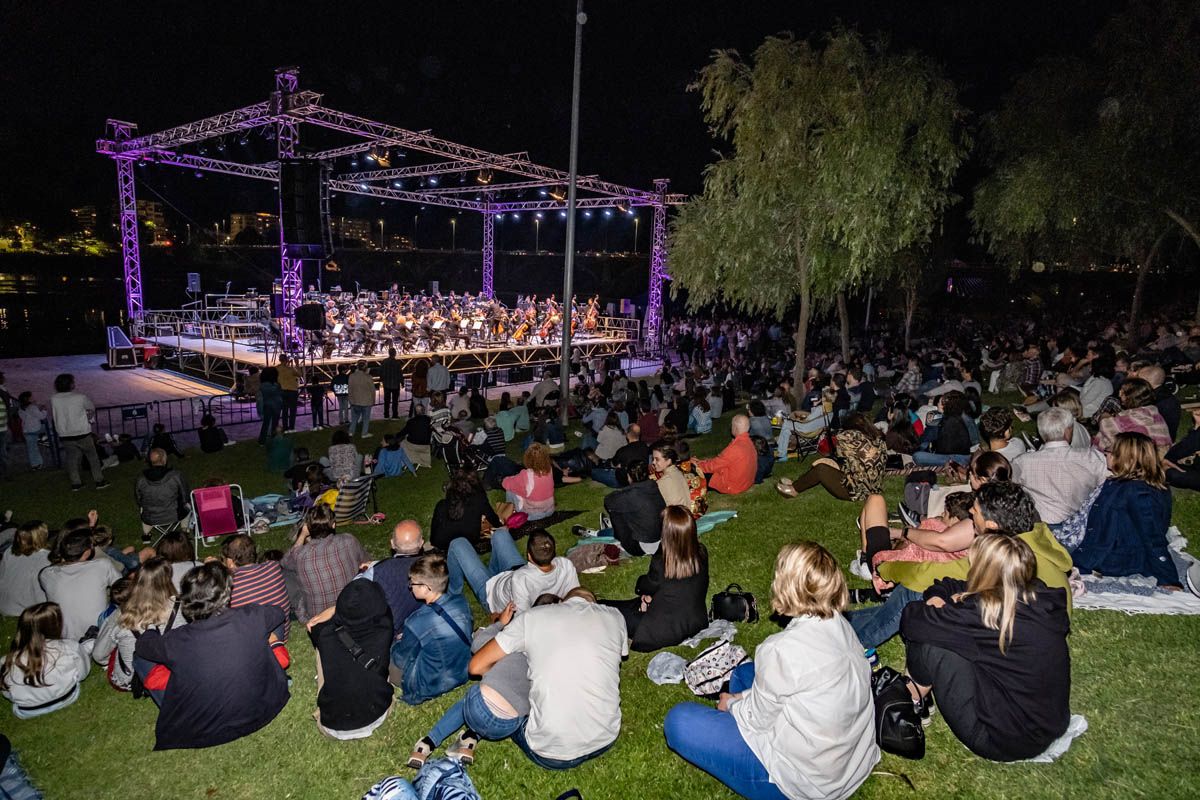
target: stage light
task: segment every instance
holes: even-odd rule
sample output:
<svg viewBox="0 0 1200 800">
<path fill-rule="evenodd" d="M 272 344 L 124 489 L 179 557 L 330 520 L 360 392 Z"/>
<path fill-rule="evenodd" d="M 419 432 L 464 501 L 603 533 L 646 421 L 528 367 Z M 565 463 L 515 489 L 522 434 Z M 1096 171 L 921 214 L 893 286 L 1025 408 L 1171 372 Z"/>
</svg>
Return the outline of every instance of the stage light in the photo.
<svg viewBox="0 0 1200 800">
<path fill-rule="evenodd" d="M 623 213 L 627 213 L 631 210 L 627 203 L 618 203 L 616 207 L 619 212 Z"/>
<path fill-rule="evenodd" d="M 481 170 L 477 173 L 476 180 L 479 184 L 486 185 L 492 182 L 494 176 L 491 169 L 484 169 L 486 170 Z"/>
<path fill-rule="evenodd" d="M 535 218 L 539 220 L 544 219 L 544 213 L 539 211 L 535 213 Z"/>
<path fill-rule="evenodd" d="M 540 189 L 539 192 L 539 196 L 542 197 L 547 197 L 547 193 L 548 194 L 546 189 Z"/>
<path fill-rule="evenodd" d="M 604 209 L 603 214 L 605 218 L 611 218 L 613 213 L 611 209 Z"/>
<path fill-rule="evenodd" d="M 567 218 L 567 212 L 565 211 L 559 211 L 559 216 L 562 220 Z"/>
<path fill-rule="evenodd" d="M 393 183 L 393 187 L 396 188 L 402 188 L 403 186 L 403 181 L 394 181 Z"/>
<path fill-rule="evenodd" d="M 361 183 L 360 185 L 359 183 L 360 189 L 367 189 L 369 184 L 365 183 Z"/>
<path fill-rule="evenodd" d="M 512 212 L 512 219 L 517 220 L 521 219 L 520 218 L 520 214 L 516 212 Z"/>
<path fill-rule="evenodd" d="M 592 211 L 590 210 L 584 210 L 583 214 L 584 218 L 589 219 L 592 217 Z"/>
<path fill-rule="evenodd" d="M 432 186 L 437 186 L 439 181 L 439 179 L 435 176 L 429 178 L 429 184 Z"/>
<path fill-rule="evenodd" d="M 556 201 L 561 202 L 566 199 L 567 192 L 566 187 L 558 186 L 549 190 L 549 196 Z"/>
<path fill-rule="evenodd" d="M 367 153 L 365 157 L 367 161 L 371 162 L 375 162 L 376 158 L 374 154 L 372 153 Z"/>
<path fill-rule="evenodd" d="M 502 221 L 504 217 L 503 213 L 497 213 L 496 215 L 495 213 L 495 217 L 498 221 Z"/>
</svg>

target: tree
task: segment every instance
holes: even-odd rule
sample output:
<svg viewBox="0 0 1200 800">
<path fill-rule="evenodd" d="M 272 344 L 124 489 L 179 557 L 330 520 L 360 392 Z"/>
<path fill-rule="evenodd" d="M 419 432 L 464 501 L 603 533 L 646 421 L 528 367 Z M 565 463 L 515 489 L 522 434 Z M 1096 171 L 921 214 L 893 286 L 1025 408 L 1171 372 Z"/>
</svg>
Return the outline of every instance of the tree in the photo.
<svg viewBox="0 0 1200 800">
<path fill-rule="evenodd" d="M 700 93 L 702 110 L 713 134 L 731 145 L 731 150 L 705 169 L 703 194 L 685 206 L 673 222 L 671 237 L 673 291 L 686 288 L 690 310 L 722 299 L 738 310 L 782 316 L 799 301 L 794 372 L 797 387 L 802 385 L 808 326 L 816 305 L 828 305 L 839 293 L 862 286 L 866 278 L 885 268 L 892 255 L 928 238 L 937 218 L 952 199 L 948 187 L 969 146 L 955 88 L 932 62 L 915 54 L 890 54 L 885 42 L 866 43 L 855 32 L 837 31 L 817 45 L 785 35 L 767 38 L 747 64 L 735 51 L 718 50 L 691 88 Z"/>
<path fill-rule="evenodd" d="M 1184 0 L 1137 0 L 1109 22 L 1086 57 L 1044 62 L 1019 79 L 997 114 L 987 121 L 985 137 L 992 174 L 977 187 L 972 218 L 977 230 L 994 254 L 1016 269 L 1034 260 L 1055 261 L 1132 258 L 1140 265 L 1131 305 L 1131 328 L 1137 324 L 1147 272 L 1154 266 L 1166 238 L 1184 236 L 1200 247 L 1200 5 Z"/>
</svg>

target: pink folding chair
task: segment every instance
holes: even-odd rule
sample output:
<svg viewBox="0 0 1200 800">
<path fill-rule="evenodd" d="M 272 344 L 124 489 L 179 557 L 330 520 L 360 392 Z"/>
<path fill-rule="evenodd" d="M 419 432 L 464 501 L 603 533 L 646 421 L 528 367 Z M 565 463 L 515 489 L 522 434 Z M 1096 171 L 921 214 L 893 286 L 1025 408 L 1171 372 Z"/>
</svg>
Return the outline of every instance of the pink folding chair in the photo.
<svg viewBox="0 0 1200 800">
<path fill-rule="evenodd" d="M 216 538 L 229 534 L 249 531 L 243 512 L 243 524 L 239 526 L 235 512 L 235 502 L 244 505 L 243 493 L 240 485 L 232 484 L 222 486 L 194 489 L 191 494 L 191 501 L 194 523 L 193 527 L 195 542 L 198 547 L 211 545 Z"/>
</svg>

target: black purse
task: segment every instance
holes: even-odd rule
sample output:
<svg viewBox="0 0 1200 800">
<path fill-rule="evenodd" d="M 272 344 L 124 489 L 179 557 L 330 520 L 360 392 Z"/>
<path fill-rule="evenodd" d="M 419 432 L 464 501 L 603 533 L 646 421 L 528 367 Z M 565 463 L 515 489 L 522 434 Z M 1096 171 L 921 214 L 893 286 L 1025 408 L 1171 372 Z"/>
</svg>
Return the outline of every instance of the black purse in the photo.
<svg viewBox="0 0 1200 800">
<path fill-rule="evenodd" d="M 923 758 L 925 751 L 925 736 L 919 713 L 914 706 L 906 677 L 890 667 L 883 667 L 872 673 L 871 685 L 874 702 L 876 734 L 877 745 L 885 752 L 914 760 Z"/>
<path fill-rule="evenodd" d="M 733 622 L 756 622 L 760 618 L 756 601 L 752 593 L 742 591 L 739 584 L 730 584 L 725 590 L 715 594 L 712 598 L 709 614 L 710 620 L 722 619 Z"/>
</svg>

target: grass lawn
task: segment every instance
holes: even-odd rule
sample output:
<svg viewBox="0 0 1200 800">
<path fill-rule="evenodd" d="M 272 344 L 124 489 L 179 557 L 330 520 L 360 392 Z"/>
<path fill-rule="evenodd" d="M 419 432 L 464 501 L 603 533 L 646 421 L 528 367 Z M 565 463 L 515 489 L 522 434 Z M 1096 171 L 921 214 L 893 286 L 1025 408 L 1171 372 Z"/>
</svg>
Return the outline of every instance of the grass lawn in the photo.
<svg viewBox="0 0 1200 800">
<path fill-rule="evenodd" d="M 939 717 L 930 726 L 926 759 L 914 763 L 886 755 L 857 797 L 1117 798 L 1187 796 L 1198 789 L 1195 775 L 1200 731 L 1200 670 L 1195 659 L 1200 617 L 1133 617 L 1111 612 L 1077 612 L 1073 620 L 1073 711 L 1086 715 L 1091 729 L 1054 765 L 998 765 L 979 760 L 957 742 Z M 100 669 L 93 669 L 75 706 L 38 719 L 21 722 L 0 709 L 1 728 L 13 741 L 34 781 L 51 798 L 356 798 L 383 776 L 410 773 L 403 765 L 411 747 L 462 690 L 415 708 L 398 703 L 386 724 L 365 742 L 336 742 L 319 735 L 310 716 L 316 704 L 312 649 L 302 634 L 292 638 L 292 701 L 265 730 L 218 749 L 152 753 L 155 706 L 109 689 Z M 576 786 L 587 800 L 732 797 L 722 785 L 670 753 L 660 727 L 669 707 L 692 697 L 684 685 L 657 687 L 644 676 L 650 654 L 632 654 L 622 668 L 623 733 L 609 754 L 564 774 L 537 769 L 510 742 L 482 742 L 472 777 L 485 800 L 551 799 Z M 712 509 L 736 507 L 739 517 L 704 536 L 711 558 L 711 593 L 734 581 L 754 592 L 766 609 L 774 556 L 782 544 L 799 538 L 820 541 L 845 564 L 857 548 L 856 506 L 836 501 L 817 490 L 790 501 L 777 496 L 769 482 L 734 500 L 711 495 Z M 128 464 L 106 473 L 113 485 L 105 492 L 69 492 L 64 472 L 22 476 L 0 486 L 0 508 L 14 508 L 18 520 L 44 516 L 52 526 L 95 507 L 118 532 L 118 544 L 136 544 L 138 531 L 131 487 L 141 465 Z M 431 471 L 379 483 L 379 501 L 388 523 L 352 529 L 375 556 L 385 556 L 392 522 L 410 515 L 427 526 L 446 474 L 437 464 Z M 254 443 L 240 443 L 214 456 L 195 452 L 180 464 L 195 486 L 212 475 L 239 482 L 250 496 L 279 490 L 280 477 L 264 472 L 265 456 Z M 587 482 L 557 492 L 558 508 L 584 512 L 552 529 L 563 553 L 572 543 L 571 524 L 595 525 L 605 489 Z M 629 597 L 644 560 L 582 580 L 601 597 Z M 1174 519 L 1185 534 L 1200 535 L 1200 500 L 1195 493 L 1176 492 Z M 728 414 L 718 422 L 718 432 L 692 442 L 696 456 L 714 455 L 727 439 Z M 779 628 L 767 619 L 741 627 L 736 641 L 749 649 Z M 324 453 L 329 431 L 297 434 L 296 443 Z M 882 661 L 900 668 L 905 653 L 895 640 L 880 650 Z M 287 546 L 284 532 L 259 538 L 260 549 Z M 0 637 L 6 643 L 14 631 L 14 619 L 2 619 Z M 893 504 L 901 491 L 900 479 L 889 479 L 886 489 Z M 776 466 L 776 475 L 796 475 L 796 462 Z M 376 422 L 372 430 L 378 436 L 389 427 Z M 895 774 L 907 775 L 914 790 Z"/>
</svg>

